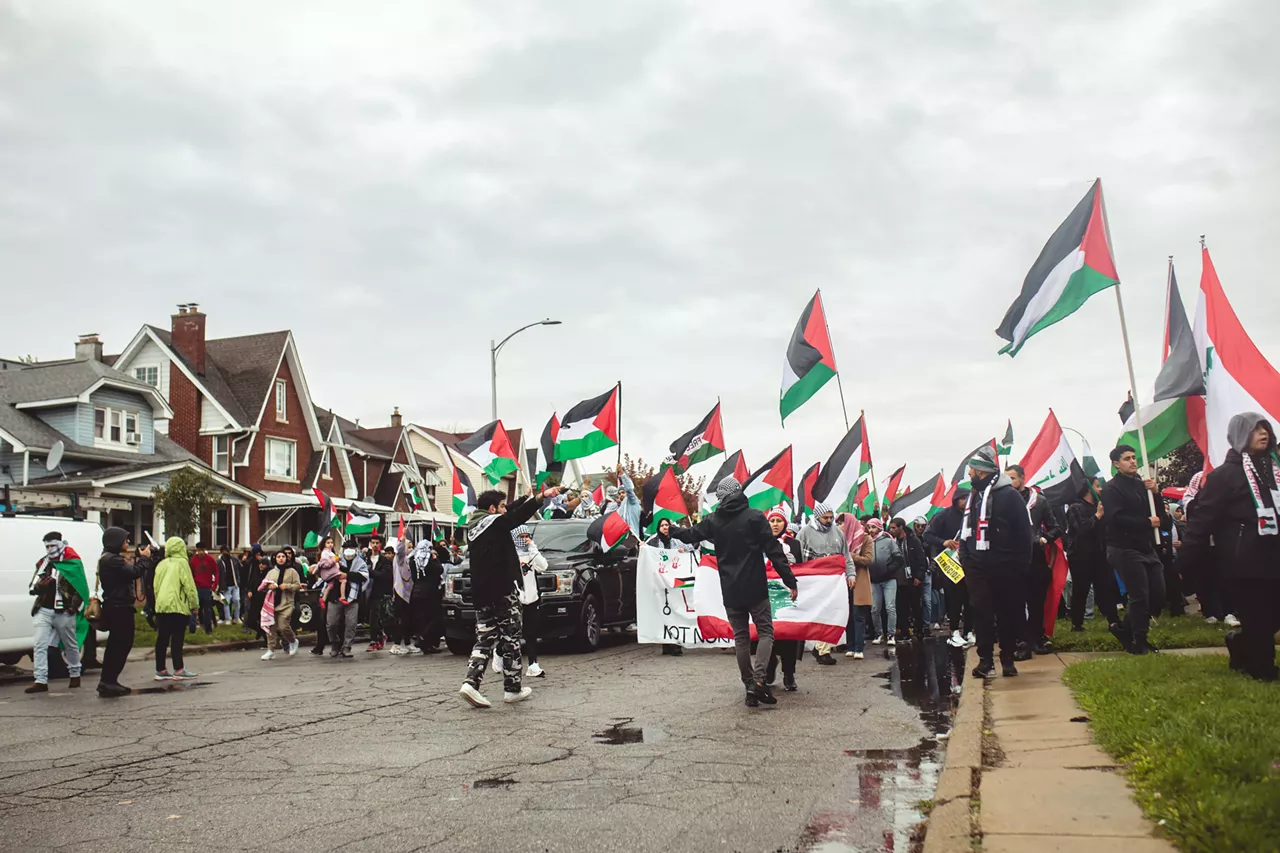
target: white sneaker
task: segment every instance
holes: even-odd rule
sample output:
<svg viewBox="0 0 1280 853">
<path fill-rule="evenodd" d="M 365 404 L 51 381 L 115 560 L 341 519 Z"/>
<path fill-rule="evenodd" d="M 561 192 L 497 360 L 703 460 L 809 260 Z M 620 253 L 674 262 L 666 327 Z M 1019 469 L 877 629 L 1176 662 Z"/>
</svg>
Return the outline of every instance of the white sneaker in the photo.
<svg viewBox="0 0 1280 853">
<path fill-rule="evenodd" d="M 290 643 L 287 654 L 291 657 L 296 654 L 300 646 L 300 642 L 296 639 Z"/>
<path fill-rule="evenodd" d="M 519 702 L 529 698 L 533 692 L 531 687 L 527 686 L 523 686 L 521 690 L 517 693 L 505 692 L 503 698 L 504 703 L 511 704 Z"/>
<path fill-rule="evenodd" d="M 503 659 L 495 653 L 492 659 L 492 668 L 495 673 L 503 673 Z"/>
<path fill-rule="evenodd" d="M 852 657 L 856 660 L 864 660 L 864 652 L 855 652 Z"/>
<path fill-rule="evenodd" d="M 939 622 L 934 622 L 932 625 L 932 630 L 937 631 L 941 630 L 941 626 Z"/>
<path fill-rule="evenodd" d="M 259 658 L 264 661 L 268 661 L 274 659 L 275 655 L 273 650 L 268 650 Z"/>
<path fill-rule="evenodd" d="M 974 632 L 970 631 L 966 636 L 965 641 L 967 646 L 972 646 L 976 645 L 976 638 Z"/>
<path fill-rule="evenodd" d="M 477 689 L 468 683 L 464 683 L 459 691 L 459 695 L 466 701 L 474 707 L 479 708 L 491 708 L 491 703 Z"/>
<path fill-rule="evenodd" d="M 845 654 L 846 658 L 855 658 L 857 654 L 858 653 L 852 652 L 854 651 L 849 651 Z"/>
<path fill-rule="evenodd" d="M 950 646 L 958 648 L 964 647 L 966 644 L 966 640 L 958 630 L 953 632 L 947 642 Z"/>
<path fill-rule="evenodd" d="M 883 641 L 883 637 L 876 637 L 871 641 L 873 645 L 881 645 Z"/>
<path fill-rule="evenodd" d="M 525 673 L 530 677 L 540 678 L 545 677 L 545 671 L 541 668 L 539 664 L 535 662 L 530 664 Z"/>
<path fill-rule="evenodd" d="M 402 646 L 398 645 L 393 645 L 389 651 L 389 654 L 394 655 L 402 655 L 406 654 L 406 650 Z"/>
<path fill-rule="evenodd" d="M 1224 621 L 1227 626 L 1234 629 L 1240 627 L 1240 622 L 1236 616 L 1232 614 L 1227 614 Z"/>
<path fill-rule="evenodd" d="M 1211 625 L 1217 625 L 1219 620 L 1215 617 L 1210 616 L 1205 619 L 1205 623 Z"/>
<path fill-rule="evenodd" d="M 896 637 L 891 635 L 887 640 L 886 646 L 896 646 Z"/>
</svg>

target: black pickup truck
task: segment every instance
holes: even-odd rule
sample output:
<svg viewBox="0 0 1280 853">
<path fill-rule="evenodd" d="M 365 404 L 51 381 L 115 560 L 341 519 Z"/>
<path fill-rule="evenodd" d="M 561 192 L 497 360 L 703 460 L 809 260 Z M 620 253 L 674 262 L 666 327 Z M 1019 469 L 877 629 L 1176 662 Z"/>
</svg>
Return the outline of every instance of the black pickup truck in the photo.
<svg viewBox="0 0 1280 853">
<path fill-rule="evenodd" d="M 537 547 L 548 563 L 547 571 L 539 573 L 537 579 L 540 594 L 541 640 L 571 638 L 580 651 L 593 651 L 598 648 L 603 629 L 632 625 L 636 617 L 635 592 L 638 548 L 634 539 L 607 554 L 587 539 L 588 520 L 569 519 L 536 521 L 529 524 Z M 468 562 L 464 560 L 460 565 L 449 566 L 445 579 L 444 614 L 446 645 L 455 655 L 470 654 L 475 638 L 475 610 L 472 601 Z"/>
</svg>

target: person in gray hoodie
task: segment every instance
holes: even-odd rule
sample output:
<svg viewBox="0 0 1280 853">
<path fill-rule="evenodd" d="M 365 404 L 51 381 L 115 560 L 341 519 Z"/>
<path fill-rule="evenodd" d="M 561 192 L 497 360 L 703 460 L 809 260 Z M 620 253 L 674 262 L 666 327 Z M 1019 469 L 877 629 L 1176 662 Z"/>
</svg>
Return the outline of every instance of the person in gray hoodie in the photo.
<svg viewBox="0 0 1280 853">
<path fill-rule="evenodd" d="M 873 540 L 873 559 L 869 569 L 873 591 L 872 623 L 875 636 L 871 644 L 879 645 L 883 642 L 890 646 L 896 645 L 897 610 L 896 600 L 899 570 L 905 566 L 905 560 L 896 540 L 885 532 L 881 518 L 871 517 L 865 524 L 868 534 Z M 885 610 L 885 620 L 881 621 L 881 609 Z"/>
<path fill-rule="evenodd" d="M 850 554 L 847 540 L 845 534 L 834 522 L 834 513 L 830 505 L 820 501 L 815 504 L 813 516 L 809 522 L 803 526 L 797 538 L 804 562 L 827 556 L 839 555 L 844 557 L 846 562 L 846 576 L 851 589 L 856 573 L 856 567 Z M 834 665 L 836 661 L 832 655 L 832 644 L 817 642 L 812 653 L 819 664 Z"/>
</svg>

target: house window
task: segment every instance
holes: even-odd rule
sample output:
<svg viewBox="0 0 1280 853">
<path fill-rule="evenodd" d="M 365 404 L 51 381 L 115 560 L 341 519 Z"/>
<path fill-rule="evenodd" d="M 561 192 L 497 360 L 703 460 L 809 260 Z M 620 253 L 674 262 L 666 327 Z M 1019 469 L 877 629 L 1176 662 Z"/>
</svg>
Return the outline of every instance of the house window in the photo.
<svg viewBox="0 0 1280 853">
<path fill-rule="evenodd" d="M 296 480 L 296 442 L 275 438 L 267 438 L 265 447 L 266 455 L 266 475 L 272 477 Z"/>
<path fill-rule="evenodd" d="M 230 436 L 226 435 L 215 435 L 213 438 L 213 467 L 216 472 L 225 475 L 230 475 Z"/>
<path fill-rule="evenodd" d="M 275 407 L 277 420 L 282 421 L 287 421 L 287 406 L 286 381 L 282 379 L 277 379 L 275 386 Z"/>
<path fill-rule="evenodd" d="M 324 479 L 329 479 L 331 475 L 330 462 L 330 454 L 328 450 L 324 450 L 320 467 L 320 476 Z"/>
<path fill-rule="evenodd" d="M 95 440 L 101 440 L 106 438 L 106 409 L 98 407 L 95 411 L 95 419 L 94 436 Z"/>
<path fill-rule="evenodd" d="M 136 447 L 141 440 L 131 441 L 129 436 L 139 434 L 140 417 L 137 412 L 129 411 L 108 407 L 94 407 L 94 436 L 95 444 L 101 446 L 118 445 L 122 448 Z"/>
<path fill-rule="evenodd" d="M 213 513 L 211 526 L 212 540 L 215 547 L 232 544 L 230 527 L 231 513 L 228 508 L 224 507 Z"/>
<path fill-rule="evenodd" d="M 135 367 L 134 373 L 137 380 L 153 387 L 158 387 L 158 376 L 159 370 L 158 366 L 146 366 L 144 367 Z"/>
</svg>

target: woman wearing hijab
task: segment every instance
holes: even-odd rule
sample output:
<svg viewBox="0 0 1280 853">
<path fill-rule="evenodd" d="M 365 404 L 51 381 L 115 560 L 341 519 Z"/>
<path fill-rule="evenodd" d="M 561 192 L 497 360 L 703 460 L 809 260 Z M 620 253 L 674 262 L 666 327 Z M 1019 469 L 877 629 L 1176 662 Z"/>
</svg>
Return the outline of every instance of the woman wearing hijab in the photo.
<svg viewBox="0 0 1280 853">
<path fill-rule="evenodd" d="M 530 677 L 545 678 L 545 672 L 537 662 L 537 636 L 540 629 L 539 610 L 540 597 L 536 583 L 537 573 L 547 571 L 548 563 L 538 550 L 530 529 L 525 525 L 520 525 L 512 533 L 522 573 L 521 601 L 522 607 L 522 649 L 528 663 L 526 674 Z"/>
<path fill-rule="evenodd" d="M 1275 634 L 1280 628 L 1280 465 L 1274 429 L 1264 415 L 1252 411 L 1234 416 L 1228 424 L 1228 442 L 1230 447 L 1222 464 L 1203 478 L 1203 486 L 1195 496 L 1194 511 L 1188 514 L 1187 537 L 1183 545 L 1183 558 L 1196 560 L 1207 567 L 1209 543 L 1213 539 L 1217 564 L 1211 568 L 1225 582 L 1239 611 L 1241 630 L 1228 632 L 1226 639 L 1231 668 L 1263 681 L 1275 681 L 1280 675 L 1275 663 Z"/>
<path fill-rule="evenodd" d="M 872 589 L 872 601 L 871 621 L 874 634 L 873 644 L 878 645 L 883 642 L 890 646 L 896 646 L 897 607 L 896 600 L 898 571 L 905 562 L 896 541 L 884 531 L 884 525 L 880 518 L 874 516 L 864 524 L 872 544 L 872 561 L 868 568 Z M 886 616 L 882 632 L 881 612 L 882 608 Z"/>
<path fill-rule="evenodd" d="M 783 689 L 789 693 L 798 690 L 795 677 L 795 669 L 803 644 L 801 640 L 774 640 L 773 655 L 768 665 L 766 680 L 766 684 L 773 685 L 780 660 L 783 673 Z M 785 512 L 780 508 L 774 508 L 765 515 L 773 534 L 782 546 L 790 565 L 794 566 L 802 561 L 802 552 L 799 543 L 788 527 L 788 520 Z"/>
<path fill-rule="evenodd" d="M 798 539 L 804 562 L 827 556 L 839 555 L 844 557 L 846 562 L 846 578 L 848 583 L 853 584 L 856 574 L 856 567 L 849 553 L 849 544 L 843 531 L 834 524 L 834 513 L 829 504 L 820 501 L 815 504 L 812 519 L 801 529 Z M 819 664 L 834 665 L 837 661 L 831 656 L 832 645 L 820 642 L 815 644 L 813 654 Z"/>
<path fill-rule="evenodd" d="M 669 550 L 675 550 L 682 553 L 691 553 L 697 549 L 673 538 L 671 534 L 672 523 L 669 518 L 664 518 L 659 521 L 656 532 L 646 540 L 645 544 L 654 547 Z M 668 656 L 683 656 L 683 648 L 680 644 L 664 643 L 662 647 L 662 654 Z M 649 520 L 645 519 L 641 523 L 647 527 Z"/>
<path fill-rule="evenodd" d="M 850 591 L 850 617 L 846 632 L 848 647 L 846 657 L 860 660 L 864 658 L 864 651 L 867 631 L 871 623 L 872 588 L 869 571 L 874 555 L 873 543 L 864 526 L 853 513 L 845 513 L 837 517 L 837 523 L 844 533 L 857 573 Z"/>
<path fill-rule="evenodd" d="M 281 648 L 282 641 L 289 657 L 297 653 L 298 643 L 290 621 L 294 607 L 294 597 L 301 584 L 291 549 L 285 548 L 275 554 L 273 567 L 269 570 L 259 584 L 258 591 L 262 598 L 260 624 L 268 639 L 268 649 L 260 658 L 265 661 L 272 660 L 277 649 Z"/>
</svg>

